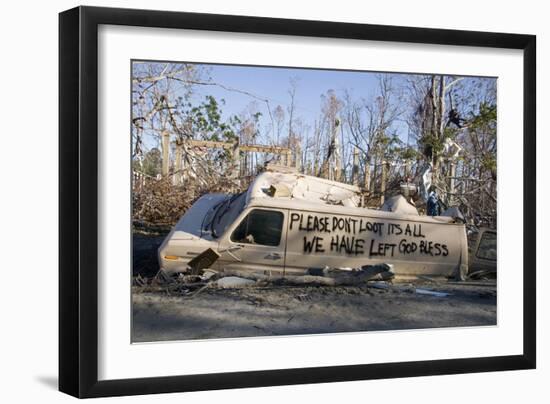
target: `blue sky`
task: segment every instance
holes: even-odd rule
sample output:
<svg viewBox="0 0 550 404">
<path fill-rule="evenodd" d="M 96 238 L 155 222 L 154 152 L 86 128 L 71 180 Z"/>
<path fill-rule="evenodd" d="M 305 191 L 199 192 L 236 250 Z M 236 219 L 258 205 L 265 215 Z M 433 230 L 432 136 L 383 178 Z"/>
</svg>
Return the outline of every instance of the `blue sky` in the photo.
<svg viewBox="0 0 550 404">
<path fill-rule="evenodd" d="M 296 114 L 308 125 L 312 127 L 315 120 L 319 118 L 321 107 L 321 95 L 326 94 L 328 90 L 334 90 L 339 97 L 343 97 L 346 90 L 357 100 L 361 97 L 370 98 L 377 94 L 377 73 L 369 72 L 285 68 L 260 67 L 217 65 L 202 65 L 208 68 L 212 81 L 256 95 L 261 98 L 268 99 L 272 112 L 278 104 L 283 107 L 288 118 L 286 107 L 290 104 L 290 97 L 289 92 L 291 79 L 296 79 L 296 93 L 295 100 Z M 227 118 L 232 115 L 237 115 L 246 109 L 251 102 L 255 101 L 254 97 L 213 86 L 196 86 L 194 90 L 196 94 L 194 99 L 199 99 L 207 95 L 211 95 L 218 99 L 224 99 L 226 104 L 222 106 L 223 115 Z M 257 106 L 262 114 L 261 127 L 265 129 L 271 124 L 266 104 L 258 101 Z M 395 80 L 404 79 L 404 75 L 398 75 Z"/>
<path fill-rule="evenodd" d="M 210 95 L 218 100 L 223 116 L 223 121 L 228 121 L 230 117 L 241 114 L 247 110 L 252 103 L 261 114 L 258 141 L 264 143 L 270 143 L 273 138 L 266 139 L 266 135 L 272 128 L 272 123 L 266 103 L 258 99 L 267 99 L 272 113 L 279 104 L 285 110 L 285 125 L 282 131 L 283 138 L 288 132 L 288 108 L 290 101 L 291 80 L 296 81 L 295 106 L 295 116 L 308 128 L 299 134 L 306 137 L 311 136 L 315 122 L 320 117 L 322 106 L 322 96 L 332 89 L 341 100 L 347 91 L 354 102 L 366 99 L 369 104 L 380 94 L 379 85 L 380 72 L 329 70 L 251 66 L 194 64 L 200 68 L 202 81 L 217 83 L 222 86 L 206 85 L 193 85 L 191 102 L 197 105 Z M 461 94 L 472 93 L 482 97 L 486 92 L 485 84 L 494 83 L 494 79 L 466 79 L 459 84 Z M 394 122 L 390 130 L 398 135 L 404 143 L 408 141 L 408 127 L 405 121 L 408 110 L 400 119 Z M 406 80 L 412 74 L 400 73 L 391 73 L 395 96 L 399 90 L 404 92 L 408 86 Z M 393 102 L 405 108 L 411 107 L 404 100 L 400 102 L 394 98 Z M 158 139 L 144 140 L 149 148 L 158 143 Z M 166 62 L 151 62 L 162 66 Z M 253 94 L 256 98 L 242 92 Z M 239 90 L 233 92 L 227 88 Z M 226 103 L 221 103 L 222 98 Z"/>
</svg>

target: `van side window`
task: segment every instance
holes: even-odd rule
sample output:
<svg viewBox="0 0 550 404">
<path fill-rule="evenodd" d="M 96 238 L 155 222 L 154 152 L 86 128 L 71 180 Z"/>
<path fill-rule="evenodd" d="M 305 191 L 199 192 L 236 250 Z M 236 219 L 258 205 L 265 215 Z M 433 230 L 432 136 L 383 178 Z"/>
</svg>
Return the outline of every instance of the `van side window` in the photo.
<svg viewBox="0 0 550 404">
<path fill-rule="evenodd" d="M 274 211 L 255 209 L 250 212 L 241 222 L 231 235 L 231 241 L 241 243 L 261 245 L 272 246 L 278 246 L 280 242 L 284 217 L 283 213 Z"/>
<path fill-rule="evenodd" d="M 497 257 L 497 242 L 496 233 L 487 231 L 483 233 L 479 245 L 476 255 L 479 258 L 487 260 L 491 260 L 496 261 Z"/>
</svg>

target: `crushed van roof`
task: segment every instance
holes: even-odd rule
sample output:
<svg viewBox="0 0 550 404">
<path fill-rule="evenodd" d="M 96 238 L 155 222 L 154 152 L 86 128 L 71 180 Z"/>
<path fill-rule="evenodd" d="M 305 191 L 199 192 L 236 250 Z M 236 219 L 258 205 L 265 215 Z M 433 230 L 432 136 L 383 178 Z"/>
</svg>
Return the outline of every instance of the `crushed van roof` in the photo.
<svg viewBox="0 0 550 404">
<path fill-rule="evenodd" d="M 268 171 L 261 174 L 257 177 L 249 188 L 247 195 L 247 202 L 259 198 L 279 198 L 301 200 L 306 202 L 324 205 L 340 205 L 348 207 L 358 207 L 360 200 L 360 191 L 357 186 L 345 184 L 334 181 L 319 178 L 296 173 L 290 173 L 272 172 Z"/>
<path fill-rule="evenodd" d="M 419 216 L 415 208 L 411 204 L 405 210 L 401 201 L 397 202 L 398 208 L 379 210 L 359 207 L 360 199 L 360 189 L 356 186 L 297 173 L 267 171 L 257 176 L 247 191 L 245 204 L 249 206 L 286 208 L 330 212 L 335 214 L 364 215 L 388 219 L 406 219 L 424 222 L 453 223 L 453 218 L 440 216 L 435 217 L 427 216 Z"/>
</svg>

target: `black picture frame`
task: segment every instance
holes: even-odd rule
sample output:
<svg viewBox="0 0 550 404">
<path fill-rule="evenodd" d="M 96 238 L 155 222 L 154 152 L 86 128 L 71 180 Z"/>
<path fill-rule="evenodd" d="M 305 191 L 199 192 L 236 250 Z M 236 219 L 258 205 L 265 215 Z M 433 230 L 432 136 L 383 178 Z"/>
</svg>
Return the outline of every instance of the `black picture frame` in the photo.
<svg viewBox="0 0 550 404">
<path fill-rule="evenodd" d="M 536 361 L 536 163 L 535 159 L 536 135 L 536 36 L 526 35 L 434 29 L 238 16 L 107 8 L 78 7 L 59 14 L 59 268 L 59 390 L 80 398 L 283 385 L 495 371 L 536 368 Z M 522 50 L 524 59 L 523 96 L 524 187 L 523 234 L 523 355 L 504 356 L 290 369 L 98 381 L 98 129 L 98 28 L 100 24 L 316 37 L 515 49 Z"/>
</svg>

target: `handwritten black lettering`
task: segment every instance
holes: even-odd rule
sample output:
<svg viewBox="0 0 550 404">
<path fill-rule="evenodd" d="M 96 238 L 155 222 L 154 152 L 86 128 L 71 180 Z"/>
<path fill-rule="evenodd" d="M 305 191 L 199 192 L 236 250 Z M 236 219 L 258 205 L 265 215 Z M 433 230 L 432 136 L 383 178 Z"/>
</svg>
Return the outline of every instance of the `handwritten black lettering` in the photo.
<svg viewBox="0 0 550 404">
<path fill-rule="evenodd" d="M 310 253 L 314 252 L 317 253 L 324 253 L 325 251 L 322 245 L 323 238 L 315 236 L 310 240 L 309 241 L 307 237 L 304 237 L 303 251 L 306 253 Z"/>
<path fill-rule="evenodd" d="M 400 224 L 398 224 L 388 223 L 388 225 L 387 230 L 388 228 L 387 234 L 390 235 L 400 235 L 404 232 L 403 231 Z"/>
<path fill-rule="evenodd" d="M 344 252 L 349 255 L 355 255 L 364 254 L 364 244 L 365 240 L 359 238 L 342 235 L 343 236 L 336 235 L 331 238 L 330 249 L 331 250 L 339 253 Z"/>
<path fill-rule="evenodd" d="M 301 215 L 297 213 L 292 213 L 290 219 L 290 231 L 291 229 L 292 231 L 294 222 L 300 221 Z"/>
<path fill-rule="evenodd" d="M 330 246 L 323 244 L 324 239 L 317 235 L 313 237 L 303 237 L 303 252 L 309 254 L 324 253 L 326 248 L 330 248 L 330 251 L 340 254 L 353 255 L 366 254 L 366 243 L 370 237 L 370 243 L 368 252 L 369 256 L 393 257 L 397 255 L 407 256 L 416 254 L 435 257 L 441 256 L 446 257 L 450 253 L 447 245 L 438 241 L 431 240 L 427 238 L 421 223 L 392 223 L 371 221 L 361 218 L 338 216 L 326 216 L 294 212 L 290 214 L 289 230 L 296 230 L 304 232 L 326 233 L 337 232 L 330 239 Z M 398 242 L 387 236 L 399 236 L 404 237 Z M 369 232 L 374 238 L 363 235 Z"/>
<path fill-rule="evenodd" d="M 380 243 L 376 244 L 376 240 L 372 239 L 371 242 L 369 252 L 369 256 L 389 256 L 393 257 L 394 255 L 396 244 L 386 243 Z"/>
<path fill-rule="evenodd" d="M 398 251 L 402 254 L 406 255 L 411 254 L 417 251 L 418 247 L 418 245 L 414 242 L 410 242 L 409 243 L 407 239 L 402 239 L 399 244 Z"/>
</svg>

